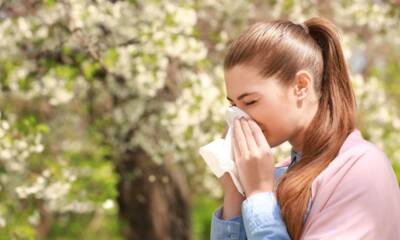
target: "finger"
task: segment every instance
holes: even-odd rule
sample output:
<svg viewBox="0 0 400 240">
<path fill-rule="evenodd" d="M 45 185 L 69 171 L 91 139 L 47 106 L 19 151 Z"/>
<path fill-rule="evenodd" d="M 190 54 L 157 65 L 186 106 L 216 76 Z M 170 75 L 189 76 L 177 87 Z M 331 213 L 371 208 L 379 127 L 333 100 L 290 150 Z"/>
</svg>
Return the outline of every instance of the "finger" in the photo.
<svg viewBox="0 0 400 240">
<path fill-rule="evenodd" d="M 242 176 L 242 172 L 240 171 L 241 161 L 242 160 L 240 156 L 239 149 L 238 149 L 236 141 L 233 138 L 233 147 L 234 161 L 236 172 L 238 176 L 240 182 L 241 181 L 243 184 Z"/>
<path fill-rule="evenodd" d="M 239 151 L 240 155 L 240 156 L 245 158 L 248 156 L 248 152 L 246 140 L 242 130 L 241 125 L 238 119 L 236 118 L 234 122 L 234 132 L 233 137 L 236 142 L 236 145 Z"/>
<path fill-rule="evenodd" d="M 252 120 L 250 120 L 249 123 L 249 125 L 255 140 L 256 141 L 259 148 L 263 149 L 270 150 L 271 148 L 269 144 L 260 127 Z"/>
<path fill-rule="evenodd" d="M 233 147 L 234 160 L 237 164 L 238 161 L 240 161 L 240 154 L 238 149 L 237 144 L 235 139 L 232 139 L 232 145 L 233 143 L 232 149 Z"/>
<path fill-rule="evenodd" d="M 237 175 L 238 173 L 239 181 L 242 181 L 242 174 L 240 170 L 240 169 L 242 158 L 241 158 L 237 143 L 238 142 L 234 139 L 232 139 L 233 147 L 234 159 Z"/>
<path fill-rule="evenodd" d="M 246 143 L 249 151 L 254 153 L 255 152 L 258 150 L 258 146 L 249 125 L 249 121 L 245 119 L 243 119 L 241 120 L 241 124 L 243 131 L 244 135 L 246 139 Z"/>
</svg>

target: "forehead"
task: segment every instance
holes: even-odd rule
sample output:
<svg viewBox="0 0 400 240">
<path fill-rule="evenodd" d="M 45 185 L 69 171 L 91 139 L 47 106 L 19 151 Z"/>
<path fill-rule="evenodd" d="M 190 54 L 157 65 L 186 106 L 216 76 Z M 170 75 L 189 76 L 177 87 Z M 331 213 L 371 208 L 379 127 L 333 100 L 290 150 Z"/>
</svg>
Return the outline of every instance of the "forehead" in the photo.
<svg viewBox="0 0 400 240">
<path fill-rule="evenodd" d="M 235 99 L 242 94 L 250 92 L 255 92 L 262 95 L 266 95 L 270 96 L 274 95 L 283 96 L 285 91 L 284 87 L 280 84 L 278 80 L 274 78 L 263 78 L 258 72 L 257 68 L 252 66 L 244 65 L 237 65 L 232 68 L 224 71 L 226 89 L 227 93 L 227 97 L 231 99 Z"/>
<path fill-rule="evenodd" d="M 254 67 L 249 66 L 245 65 L 237 65 L 232 68 L 224 71 L 226 89 L 227 93 L 227 97 L 231 99 L 235 99 L 242 94 L 250 92 L 256 92 L 262 94 L 266 89 L 271 89 L 270 85 L 270 81 L 265 79 L 260 75 L 258 74 L 258 70 Z"/>
<path fill-rule="evenodd" d="M 254 67 L 246 65 L 237 65 L 232 68 L 224 71 L 225 81 L 225 82 L 227 89 L 230 88 L 242 87 L 243 88 L 250 87 L 253 85 L 261 84 L 263 79 L 258 73 L 258 70 Z"/>
</svg>

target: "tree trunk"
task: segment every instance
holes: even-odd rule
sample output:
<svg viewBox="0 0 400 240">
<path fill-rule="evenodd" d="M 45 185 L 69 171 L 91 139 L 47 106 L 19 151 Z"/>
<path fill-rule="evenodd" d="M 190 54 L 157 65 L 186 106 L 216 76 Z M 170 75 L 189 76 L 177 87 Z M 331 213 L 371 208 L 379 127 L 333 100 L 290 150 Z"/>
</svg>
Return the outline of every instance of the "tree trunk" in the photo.
<svg viewBox="0 0 400 240">
<path fill-rule="evenodd" d="M 120 176 L 118 187 L 119 195 L 117 200 L 119 205 L 119 215 L 126 224 L 123 229 L 123 235 L 130 240 L 158 240 L 156 239 L 168 240 L 191 239 L 190 204 L 187 187 L 186 178 L 182 175 L 183 171 L 178 171 L 167 159 L 162 165 L 158 165 L 141 149 L 137 148 L 132 151 L 126 152 L 122 159 L 117 165 L 117 170 Z"/>
</svg>

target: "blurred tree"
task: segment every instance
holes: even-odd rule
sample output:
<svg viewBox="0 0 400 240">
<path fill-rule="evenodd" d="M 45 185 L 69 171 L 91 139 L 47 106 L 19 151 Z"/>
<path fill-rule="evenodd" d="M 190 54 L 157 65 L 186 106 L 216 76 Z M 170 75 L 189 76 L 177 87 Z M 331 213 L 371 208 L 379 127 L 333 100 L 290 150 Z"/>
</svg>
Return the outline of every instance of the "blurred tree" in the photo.
<svg viewBox="0 0 400 240">
<path fill-rule="evenodd" d="M 195 220 L 193 230 L 207 240 L 210 222 L 203 214 L 213 212 L 216 203 L 205 199 L 221 199 L 221 190 L 217 180 L 206 167 L 197 152 L 198 147 L 220 136 L 224 127 L 223 114 L 227 105 L 225 101 L 222 64 L 223 55 L 230 40 L 254 21 L 284 18 L 299 23 L 312 16 L 325 15 L 343 30 L 343 43 L 358 101 L 359 127 L 367 138 L 385 150 L 399 174 L 400 145 L 399 90 L 396 84 L 399 74 L 399 26 L 400 12 L 398 3 L 387 1 L 322 1 L 296 2 L 288 0 L 280 1 L 235 1 L 221 0 L 181 1 L 160 1 L 52 0 L 0 1 L 0 156 L 0 235 L 8 239 L 91 239 L 95 236 L 102 239 L 191 239 L 191 219 Z M 288 153 L 291 146 L 284 144 L 275 150 L 277 158 Z M 203 211 L 197 209 L 191 218 L 191 207 L 209 207 Z"/>
</svg>

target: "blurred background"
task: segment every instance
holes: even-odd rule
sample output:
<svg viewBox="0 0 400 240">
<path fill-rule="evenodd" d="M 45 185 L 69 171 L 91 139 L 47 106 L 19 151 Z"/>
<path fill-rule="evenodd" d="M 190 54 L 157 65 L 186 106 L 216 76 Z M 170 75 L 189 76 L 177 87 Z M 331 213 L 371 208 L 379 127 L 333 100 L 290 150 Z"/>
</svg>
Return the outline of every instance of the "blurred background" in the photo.
<svg viewBox="0 0 400 240">
<path fill-rule="evenodd" d="M 261 20 L 288 19 L 298 24 L 313 16 L 327 17 L 341 29 L 343 45 L 357 99 L 358 115 L 358 126 L 365 138 L 373 142 L 386 151 L 400 180 L 400 1 L 342 0 L 338 1 L 316 0 L 311 1 L 277 0 L 194 0 L 190 1 L 132 0 L 128 1 L 108 0 L 0 0 L 0 239 L 197 239 L 209 239 L 211 214 L 222 202 L 222 189 L 198 153 L 198 148 L 221 135 L 225 126 L 223 115 L 228 105 L 225 95 L 222 64 L 224 54 L 230 41 L 253 22 Z M 291 146 L 286 143 L 273 150 L 277 160 L 287 156 Z"/>
</svg>

